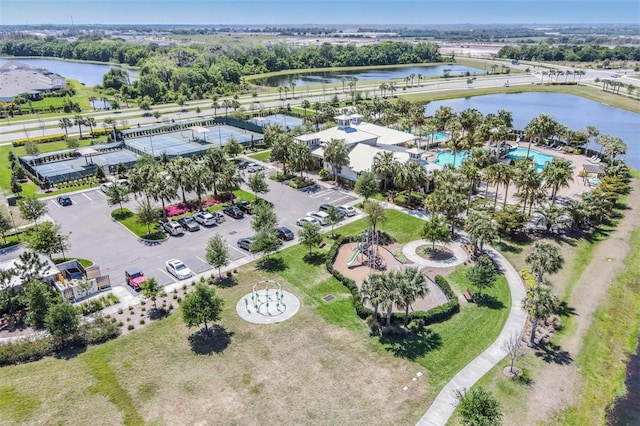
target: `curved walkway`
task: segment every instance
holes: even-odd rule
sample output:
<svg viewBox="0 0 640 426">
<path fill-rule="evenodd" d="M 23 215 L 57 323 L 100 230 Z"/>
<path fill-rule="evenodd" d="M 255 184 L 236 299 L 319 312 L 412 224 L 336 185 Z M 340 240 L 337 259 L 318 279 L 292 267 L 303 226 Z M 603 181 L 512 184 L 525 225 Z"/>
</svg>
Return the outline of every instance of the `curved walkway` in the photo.
<svg viewBox="0 0 640 426">
<path fill-rule="evenodd" d="M 448 267 L 460 265 L 468 259 L 468 255 L 458 242 L 453 242 L 445 244 L 440 244 L 453 252 L 454 256 L 452 259 L 445 261 L 436 261 L 427 259 L 417 254 L 417 249 L 421 246 L 430 245 L 431 242 L 424 240 L 417 240 L 408 243 L 403 246 L 402 251 L 403 255 L 412 262 L 423 267 Z"/>
<path fill-rule="evenodd" d="M 456 374 L 440 392 L 427 411 L 416 425 L 423 426 L 444 426 L 454 411 L 457 402 L 456 395 L 457 390 L 469 389 L 508 354 L 504 345 L 513 333 L 522 334 L 527 318 L 527 313 L 521 308 L 522 300 L 525 296 L 525 290 L 524 285 L 517 272 L 509 262 L 499 253 L 491 248 L 485 248 L 485 252 L 492 258 L 507 280 L 511 294 L 511 310 L 502 330 L 493 344 Z"/>
</svg>

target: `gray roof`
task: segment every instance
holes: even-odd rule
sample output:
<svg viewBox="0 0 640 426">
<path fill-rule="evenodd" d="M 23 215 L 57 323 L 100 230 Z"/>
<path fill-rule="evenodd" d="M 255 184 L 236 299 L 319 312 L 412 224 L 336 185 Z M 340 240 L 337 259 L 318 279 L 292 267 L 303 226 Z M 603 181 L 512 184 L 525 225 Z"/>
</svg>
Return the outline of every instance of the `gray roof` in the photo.
<svg viewBox="0 0 640 426">
<path fill-rule="evenodd" d="M 23 94 L 32 94 L 60 89 L 66 87 L 66 80 L 62 77 L 56 74 L 29 67 L 24 64 L 14 61 L 10 61 L 0 66 L 0 99 L 10 100 Z"/>
</svg>

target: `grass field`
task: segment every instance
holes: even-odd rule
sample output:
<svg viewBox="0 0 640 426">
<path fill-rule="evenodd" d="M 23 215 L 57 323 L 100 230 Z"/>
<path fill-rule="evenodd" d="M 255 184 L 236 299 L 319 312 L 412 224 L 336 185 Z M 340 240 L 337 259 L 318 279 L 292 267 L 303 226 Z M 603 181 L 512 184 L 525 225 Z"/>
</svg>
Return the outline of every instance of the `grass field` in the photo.
<svg viewBox="0 0 640 426">
<path fill-rule="evenodd" d="M 249 157 L 254 159 L 258 161 L 266 162 L 270 160 L 271 150 L 266 150 L 261 152 L 254 154 L 249 155 Z"/>
<path fill-rule="evenodd" d="M 494 339 L 508 313 L 509 293 L 503 277 L 489 293 L 495 296 L 496 306 L 465 305 L 459 314 L 447 322 L 431 326 L 418 338 L 405 341 L 370 338 L 365 324 L 354 314 L 348 290 L 328 274 L 323 265 L 328 248 L 314 250 L 315 255 L 302 260 L 308 249 L 300 244 L 272 256 L 271 262 L 262 266 L 255 263 L 242 267 L 235 277 L 237 285 L 217 290 L 226 303 L 215 341 L 199 342 L 182 323 L 180 311 L 117 340 L 58 358 L 50 358 L 30 364 L 3 368 L 0 398 L 0 424 L 187 424 L 206 423 L 229 424 L 412 424 L 420 418 L 443 383 Z M 301 309 L 295 317 L 281 324 L 255 325 L 242 321 L 235 312 L 235 306 L 259 279 L 275 279 L 301 300 Z M 400 231 L 404 240 L 420 230 L 416 219 L 393 211 L 384 227 Z M 462 267 L 451 275 L 452 285 L 459 290 L 468 285 Z M 358 232 L 368 225 L 361 219 L 348 230 Z M 417 370 L 426 373 L 418 382 L 411 382 Z M 329 292 L 337 298 L 328 303 L 321 299 Z"/>
</svg>

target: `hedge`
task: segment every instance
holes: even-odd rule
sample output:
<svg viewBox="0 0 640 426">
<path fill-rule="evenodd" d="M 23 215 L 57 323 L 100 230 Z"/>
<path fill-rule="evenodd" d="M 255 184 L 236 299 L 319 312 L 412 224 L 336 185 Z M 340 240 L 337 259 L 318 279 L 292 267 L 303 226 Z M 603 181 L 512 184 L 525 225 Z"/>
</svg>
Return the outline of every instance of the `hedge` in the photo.
<svg viewBox="0 0 640 426">
<path fill-rule="evenodd" d="M 28 143 L 34 143 L 38 144 L 45 143 L 60 141 L 65 139 L 65 134 L 56 134 L 52 135 L 42 136 L 37 137 L 16 139 L 11 143 L 15 147 L 23 146 Z"/>
<path fill-rule="evenodd" d="M 328 271 L 339 281 L 348 288 L 352 295 L 352 303 L 357 315 L 363 320 L 372 315 L 373 311 L 364 306 L 360 293 L 355 281 L 343 275 L 333 267 L 333 265 L 339 249 L 342 244 L 361 240 L 359 236 L 344 236 L 337 239 L 329 250 L 325 265 Z M 427 311 L 418 311 L 409 313 L 409 320 L 421 319 L 426 325 L 444 321 L 448 319 L 453 315 L 459 312 L 459 302 L 448 282 L 443 276 L 437 275 L 435 278 L 435 283 L 444 293 L 448 299 L 447 303 L 433 308 Z M 393 321 L 404 322 L 404 313 L 394 313 L 392 316 Z"/>
<path fill-rule="evenodd" d="M 102 136 L 106 135 L 111 134 L 112 130 L 112 128 L 96 128 L 98 129 L 93 129 L 90 133 L 92 137 Z M 116 129 L 119 130 L 124 130 L 129 129 L 132 127 L 128 125 L 124 125 L 126 126 L 117 126 Z"/>
</svg>

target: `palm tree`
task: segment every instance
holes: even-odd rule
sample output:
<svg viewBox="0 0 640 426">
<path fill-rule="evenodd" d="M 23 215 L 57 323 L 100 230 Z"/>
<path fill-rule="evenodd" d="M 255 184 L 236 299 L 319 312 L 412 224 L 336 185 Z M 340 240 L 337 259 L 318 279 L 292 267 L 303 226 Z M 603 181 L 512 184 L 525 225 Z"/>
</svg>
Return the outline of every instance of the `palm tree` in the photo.
<svg viewBox="0 0 640 426">
<path fill-rule="evenodd" d="M 396 169 L 396 173 L 394 177 L 394 183 L 398 186 L 409 191 L 408 205 L 412 205 L 412 192 L 427 183 L 428 179 L 426 170 L 423 165 L 415 161 L 408 161 Z"/>
<path fill-rule="evenodd" d="M 214 147 L 216 148 L 211 148 L 206 151 L 204 159 L 211 175 L 212 179 L 211 184 L 212 182 L 215 197 L 218 195 L 218 190 L 217 185 L 219 177 L 228 163 L 225 157 L 223 150 L 218 147 Z"/>
<path fill-rule="evenodd" d="M 398 291 L 398 297 L 396 303 L 399 307 L 405 309 L 404 318 L 404 326 L 406 327 L 408 323 L 409 309 L 411 304 L 415 302 L 416 299 L 426 296 L 429 292 L 429 283 L 424 274 L 420 272 L 418 268 L 414 267 L 407 267 L 404 271 L 397 275 L 398 281 L 396 284 Z"/>
<path fill-rule="evenodd" d="M 542 242 L 536 242 L 533 247 L 532 250 L 525 259 L 526 263 L 530 264 L 533 272 L 536 274 L 538 283 L 543 283 L 543 273 L 555 273 L 562 267 L 564 260 L 558 247 L 550 243 Z"/>
<path fill-rule="evenodd" d="M 202 210 L 202 195 L 213 186 L 213 177 L 211 171 L 203 159 L 192 163 L 192 165 L 189 169 L 188 183 L 186 189 L 188 191 L 195 191 L 198 199 L 198 206 L 199 210 Z"/>
<path fill-rule="evenodd" d="M 151 197 L 156 201 L 160 201 L 162 205 L 162 211 L 163 219 L 166 220 L 167 216 L 165 202 L 171 202 L 177 195 L 177 182 L 173 179 L 167 179 L 162 173 L 157 173 L 154 177 L 151 186 Z"/>
<path fill-rule="evenodd" d="M 466 199 L 465 194 L 467 190 L 467 184 L 463 176 L 451 168 L 446 168 L 434 175 L 435 189 L 427 198 L 425 202 L 425 209 L 438 212 L 446 217 L 450 224 L 451 237 L 453 238 L 455 234 L 455 226 L 458 221 L 460 214 L 466 209 Z"/>
<path fill-rule="evenodd" d="M 379 273 L 372 273 L 363 282 L 360 292 L 363 302 L 368 301 L 374 308 L 373 318 L 377 318 L 378 310 L 383 298 L 383 293 L 385 274 Z"/>
<path fill-rule="evenodd" d="M 58 124 L 60 128 L 64 129 L 65 133 L 65 136 L 68 137 L 68 127 L 69 129 L 72 125 L 72 123 L 70 119 L 65 117 L 60 120 Z"/>
<path fill-rule="evenodd" d="M 532 324 L 531 329 L 530 342 L 531 346 L 535 345 L 535 335 L 539 320 L 543 320 L 557 311 L 559 304 L 559 300 L 552 292 L 550 287 L 544 284 L 538 283 L 526 289 L 526 296 L 522 301 L 522 308 L 527 311 L 531 319 Z"/>
<path fill-rule="evenodd" d="M 235 163 L 226 163 L 222 170 L 219 174 L 217 178 L 218 184 L 220 190 L 226 192 L 231 192 L 239 189 L 240 185 L 244 183 L 244 179 L 240 174 L 238 169 Z"/>
<path fill-rule="evenodd" d="M 181 190 L 182 196 L 182 202 L 186 204 L 186 198 L 185 189 L 188 185 L 189 171 L 192 161 L 183 157 L 179 156 L 172 160 L 168 167 L 168 171 L 171 178 Z"/>
<path fill-rule="evenodd" d="M 398 161 L 394 158 L 393 152 L 389 151 L 381 151 L 376 154 L 373 160 L 372 167 L 372 172 L 376 174 L 379 178 L 383 179 L 383 191 L 386 192 L 389 179 L 395 175 L 399 165 Z"/>
<path fill-rule="evenodd" d="M 90 128 L 90 134 L 93 134 L 93 129 L 96 125 L 96 121 L 94 117 L 89 117 L 85 119 L 85 123 L 84 124 Z"/>
<path fill-rule="evenodd" d="M 302 178 L 304 172 L 309 170 L 313 165 L 313 161 L 310 150 L 306 145 L 296 143 L 291 146 L 290 151 L 290 164 L 294 172 L 300 172 L 300 177 Z"/>
<path fill-rule="evenodd" d="M 503 203 L 503 209 L 506 205 L 509 185 L 511 183 L 513 176 L 513 169 L 508 165 L 500 162 L 491 165 L 489 167 L 495 175 L 496 191 L 494 199 L 494 211 L 497 203 L 498 193 L 498 188 L 500 184 L 504 185 L 505 189 L 505 195 Z"/>
<path fill-rule="evenodd" d="M 542 176 L 545 186 L 552 188 L 552 206 L 555 202 L 557 193 L 560 187 L 569 187 L 569 182 L 573 180 L 573 167 L 571 162 L 562 158 L 554 157 L 550 162 L 546 164 L 542 171 Z"/>
<path fill-rule="evenodd" d="M 291 81 L 290 85 L 292 93 L 292 98 L 295 99 L 295 91 L 296 83 L 293 81 Z"/>
<path fill-rule="evenodd" d="M 498 238 L 498 228 L 496 223 L 488 213 L 480 211 L 472 211 L 469 215 L 465 227 L 471 239 L 475 254 L 483 252 L 485 244 L 490 244 Z"/>
<path fill-rule="evenodd" d="M 518 189 L 518 195 L 523 202 L 523 208 L 522 212 L 525 213 L 528 201 L 531 199 L 535 189 L 540 188 L 542 183 L 542 179 L 535 166 L 532 160 L 528 159 L 516 160 L 514 180 Z"/>
<path fill-rule="evenodd" d="M 84 138 L 83 137 L 82 132 L 82 125 L 86 124 L 85 123 L 85 118 L 80 115 L 76 115 L 75 117 L 74 115 L 74 119 L 73 123 L 78 126 L 80 135 L 80 139 Z"/>
<path fill-rule="evenodd" d="M 349 153 L 347 146 L 342 140 L 336 139 L 331 139 L 327 144 L 324 151 L 324 161 L 331 165 L 332 170 L 334 173 L 334 181 L 338 184 L 338 174 L 342 166 L 347 166 L 350 164 Z"/>
</svg>

